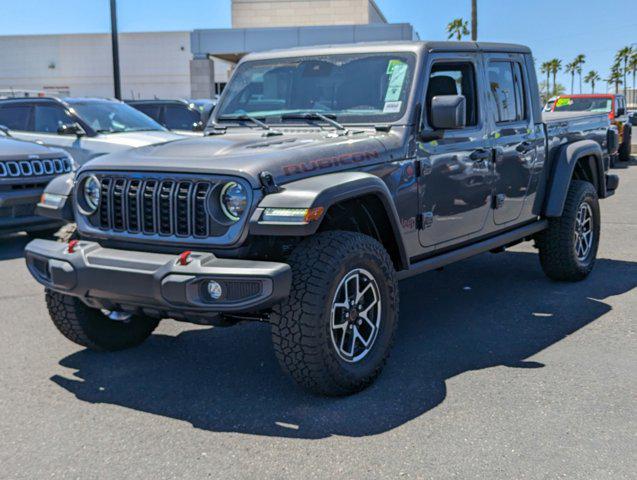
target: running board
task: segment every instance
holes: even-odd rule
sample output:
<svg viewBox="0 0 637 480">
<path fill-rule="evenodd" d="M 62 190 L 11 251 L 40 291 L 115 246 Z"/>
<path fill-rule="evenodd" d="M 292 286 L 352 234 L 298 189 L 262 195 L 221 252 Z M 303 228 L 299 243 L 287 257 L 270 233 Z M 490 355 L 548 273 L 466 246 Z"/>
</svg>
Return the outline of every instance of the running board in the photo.
<svg viewBox="0 0 637 480">
<path fill-rule="evenodd" d="M 548 224 L 548 220 L 542 220 L 525 226 L 452 251 L 428 258 L 411 265 L 409 269 L 397 272 L 397 278 L 400 280 L 425 272 L 438 269 L 455 262 L 466 259 L 479 254 L 490 251 L 499 247 L 505 246 L 535 234 L 547 228 Z"/>
</svg>

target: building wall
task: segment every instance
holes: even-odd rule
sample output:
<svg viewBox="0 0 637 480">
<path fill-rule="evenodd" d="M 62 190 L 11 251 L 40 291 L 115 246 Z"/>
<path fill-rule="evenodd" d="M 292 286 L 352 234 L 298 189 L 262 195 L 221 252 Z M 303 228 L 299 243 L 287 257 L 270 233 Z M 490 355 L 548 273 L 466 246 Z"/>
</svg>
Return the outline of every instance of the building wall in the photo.
<svg viewBox="0 0 637 480">
<path fill-rule="evenodd" d="M 302 26 L 333 25 L 350 25 L 376 23 L 387 23 L 384 17 L 373 0 L 232 0 L 232 28 L 239 28 Z"/>
<path fill-rule="evenodd" d="M 34 90 L 78 96 L 92 96 L 113 97 L 111 41 L 109 34 L 78 34 L 67 35 L 0 36 L 0 90 L 15 89 Z M 190 32 L 151 32 L 147 33 L 124 33 L 119 36 L 120 49 L 122 93 L 125 98 L 133 96 L 141 98 L 166 97 L 189 97 L 191 92 L 190 71 L 191 50 L 190 45 Z"/>
</svg>

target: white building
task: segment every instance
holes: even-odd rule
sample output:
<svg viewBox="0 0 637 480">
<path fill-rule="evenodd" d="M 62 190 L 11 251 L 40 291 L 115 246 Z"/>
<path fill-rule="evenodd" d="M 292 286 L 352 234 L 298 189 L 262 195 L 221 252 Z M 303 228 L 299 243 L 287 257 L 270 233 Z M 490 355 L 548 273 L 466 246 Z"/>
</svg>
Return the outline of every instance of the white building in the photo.
<svg viewBox="0 0 637 480">
<path fill-rule="evenodd" d="M 410 24 L 388 24 L 373 0 L 232 0 L 232 28 L 174 32 L 119 33 L 119 45 L 122 92 L 123 98 L 190 98 L 209 97 L 220 92 L 227 81 L 235 62 L 248 52 L 304 45 L 380 40 L 406 40 L 416 36 Z M 0 36 L 0 96 L 22 91 L 39 92 L 52 95 L 113 97 L 112 55 L 110 34 L 86 34 Z"/>
</svg>

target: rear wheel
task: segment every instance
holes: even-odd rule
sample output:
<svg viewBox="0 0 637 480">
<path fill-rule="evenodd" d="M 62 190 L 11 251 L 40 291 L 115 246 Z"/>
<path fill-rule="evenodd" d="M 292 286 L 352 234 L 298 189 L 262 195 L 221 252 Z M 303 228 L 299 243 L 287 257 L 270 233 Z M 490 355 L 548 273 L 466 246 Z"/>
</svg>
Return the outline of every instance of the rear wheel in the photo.
<svg viewBox="0 0 637 480">
<path fill-rule="evenodd" d="M 370 237 L 355 232 L 323 232 L 299 244 L 289 259 L 293 274 L 293 285 L 290 297 L 275 308 L 272 320 L 272 332 L 275 351 L 282 368 L 301 386 L 316 393 L 327 395 L 345 395 L 355 393 L 370 385 L 380 373 L 389 354 L 398 320 L 398 290 L 392 262 L 382 245 Z"/>
<path fill-rule="evenodd" d="M 46 294 L 46 302 L 51 319 L 58 330 L 68 339 L 77 344 L 95 351 L 115 351 L 133 347 L 140 344 L 149 337 L 160 321 L 149 317 L 135 315 L 117 320 L 112 320 L 99 310 L 91 308 L 75 297 L 63 294 L 47 289 Z"/>
<path fill-rule="evenodd" d="M 578 281 L 584 279 L 592 270 L 595 263 L 600 237 L 600 214 L 597 193 L 592 184 L 584 181 L 574 180 L 570 185 L 561 218 L 549 218 L 549 227 L 538 235 L 537 242 L 541 264 L 545 273 L 549 278 L 560 281 Z"/>
</svg>

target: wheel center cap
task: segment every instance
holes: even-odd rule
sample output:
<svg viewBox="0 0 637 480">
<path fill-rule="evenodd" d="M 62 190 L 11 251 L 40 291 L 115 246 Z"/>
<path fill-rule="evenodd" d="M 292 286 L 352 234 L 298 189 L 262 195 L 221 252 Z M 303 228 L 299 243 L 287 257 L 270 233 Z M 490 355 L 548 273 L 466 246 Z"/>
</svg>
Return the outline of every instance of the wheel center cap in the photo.
<svg viewBox="0 0 637 480">
<path fill-rule="evenodd" d="M 359 315 L 358 310 L 354 308 L 349 310 L 349 318 L 350 322 L 353 322 L 357 320 Z"/>
</svg>

